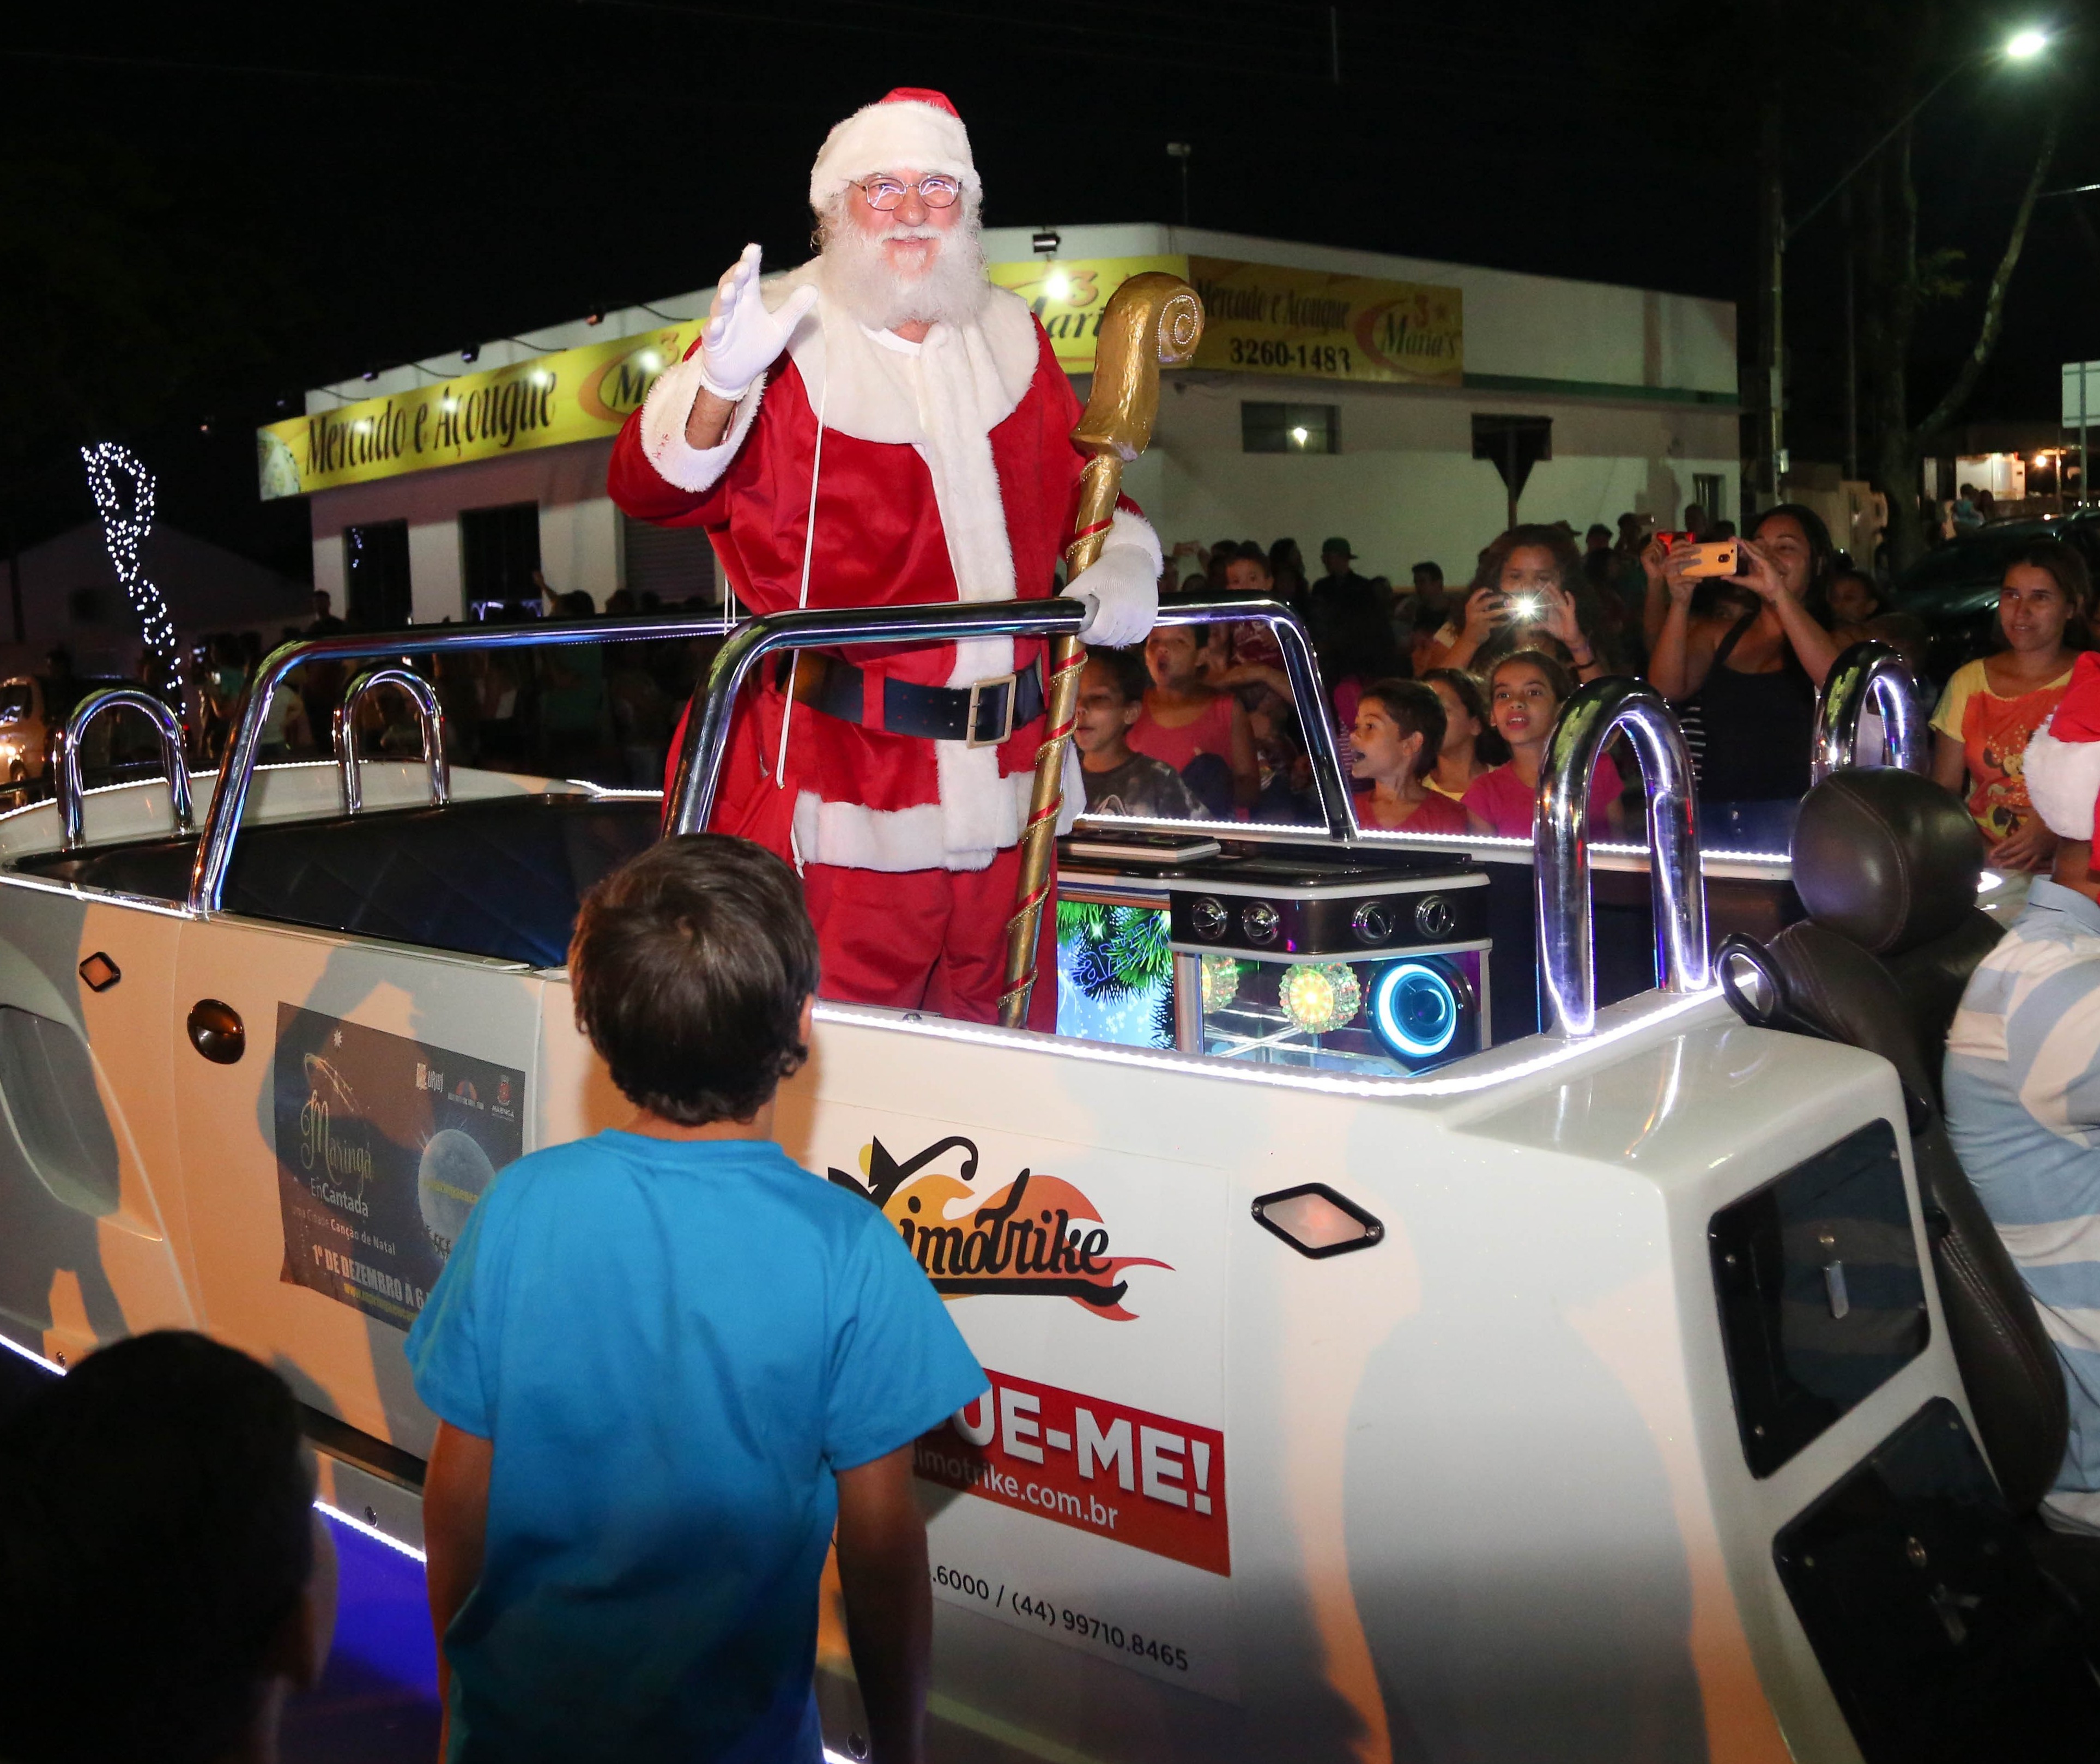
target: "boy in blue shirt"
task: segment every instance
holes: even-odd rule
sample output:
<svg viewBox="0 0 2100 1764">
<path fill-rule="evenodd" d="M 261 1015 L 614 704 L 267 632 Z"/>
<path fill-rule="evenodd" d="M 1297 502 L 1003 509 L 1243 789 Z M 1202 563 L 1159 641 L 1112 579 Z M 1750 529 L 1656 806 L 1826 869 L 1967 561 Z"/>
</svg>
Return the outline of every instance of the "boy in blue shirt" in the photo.
<svg viewBox="0 0 2100 1764">
<path fill-rule="evenodd" d="M 756 844 L 706 834 L 665 840 L 598 884 L 582 906 L 569 955 L 577 1019 L 638 1112 L 624 1129 L 532 1154 L 505 1170 L 475 1208 L 406 1345 L 417 1393 L 442 1421 L 424 1489 L 429 1589 L 447 1702 L 448 1764 L 540 1760 L 818 1764 L 822 1751 L 812 1686 L 819 1579 L 835 1525 L 852 1655 L 877 1764 L 917 1764 L 932 1621 L 923 1520 L 912 1490 L 911 1442 L 982 1392 L 987 1382 L 925 1277 L 876 1209 L 796 1167 L 771 1139 L 776 1085 L 805 1060 L 818 951 L 793 873 Z"/>
</svg>

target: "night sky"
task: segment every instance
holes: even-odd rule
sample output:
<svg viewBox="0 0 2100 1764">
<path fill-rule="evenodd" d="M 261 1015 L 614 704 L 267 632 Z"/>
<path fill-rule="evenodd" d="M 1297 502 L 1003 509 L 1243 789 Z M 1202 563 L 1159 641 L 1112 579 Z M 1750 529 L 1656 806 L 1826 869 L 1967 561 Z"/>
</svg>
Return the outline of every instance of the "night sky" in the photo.
<svg viewBox="0 0 2100 1764">
<path fill-rule="evenodd" d="M 971 128 L 991 225 L 1180 219 L 1180 184 L 1166 142 L 1193 144 L 1193 220 L 1200 226 L 1737 298 L 1750 346 L 1756 232 L 1752 92 L 1765 67 L 1779 69 L 1789 100 L 1789 206 L 1798 214 L 1874 138 L 1887 100 L 1874 29 L 1921 7 L 1857 0 L 1388 6 L 1070 0 L 1033 7 L 839 0 L 514 0 L 508 5 L 15 10 L 0 60 L 0 318 L 12 357 L 0 513 L 24 542 L 86 514 L 73 444 L 107 435 L 131 440 L 163 474 L 162 518 L 303 571 L 304 507 L 254 502 L 252 429 L 294 409 L 308 384 L 710 281 L 751 237 L 781 267 L 807 253 L 807 167 L 828 125 L 895 84 L 946 89 Z M 2051 70 L 1979 65 L 1958 75 L 1921 119 L 1917 162 L 1924 244 L 1963 250 L 1971 286 L 1928 321 L 1913 391 L 1922 410 L 1970 343 L 1982 292 L 2039 139 L 2041 101 L 2092 34 L 2076 7 L 1952 8 L 1948 42 L 1980 47 L 2030 22 L 2069 31 Z M 2006 338 L 1967 417 L 2049 419 L 2060 360 L 2100 356 L 2100 194 L 2045 201 L 2011 298 Z M 1839 241 L 1833 213 L 1802 236 L 1789 262 L 1796 457 L 1837 455 Z M 2080 104 L 2048 188 L 2100 181 L 2100 124 Z"/>
</svg>

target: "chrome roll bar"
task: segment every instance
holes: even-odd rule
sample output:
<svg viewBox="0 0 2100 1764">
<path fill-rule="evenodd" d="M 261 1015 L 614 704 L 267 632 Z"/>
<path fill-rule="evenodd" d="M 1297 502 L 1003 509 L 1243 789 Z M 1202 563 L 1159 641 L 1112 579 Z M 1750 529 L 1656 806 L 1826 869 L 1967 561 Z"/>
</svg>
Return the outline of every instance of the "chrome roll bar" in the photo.
<svg viewBox="0 0 2100 1764">
<path fill-rule="evenodd" d="M 1870 699 L 1878 701 L 1884 727 L 1886 763 L 1911 771 L 1926 772 L 1930 767 L 1927 725 L 1917 703 L 1912 673 L 1897 651 L 1884 643 L 1865 641 L 1850 646 L 1837 657 L 1817 694 L 1814 741 L 1811 753 L 1811 783 L 1821 783 L 1832 771 L 1854 767 L 1860 720 Z"/>
<path fill-rule="evenodd" d="M 333 739 L 338 767 L 340 798 L 344 816 L 360 814 L 363 805 L 355 724 L 355 714 L 367 696 L 382 687 L 398 688 L 410 699 L 420 726 L 422 755 L 427 771 L 431 806 L 442 808 L 449 801 L 449 769 L 443 745 L 443 714 L 431 684 L 407 668 L 396 665 L 368 669 L 351 681 L 333 714 Z"/>
<path fill-rule="evenodd" d="M 721 634 L 727 627 L 720 617 L 603 619 L 515 626 L 436 626 L 382 634 L 351 634 L 286 643 L 264 658 L 245 691 L 215 784 L 192 873 L 187 904 L 192 913 L 215 913 L 221 905 L 236 838 L 252 783 L 271 697 L 287 674 L 301 664 L 394 660 L 405 657 L 632 641 L 668 641 Z"/>
<path fill-rule="evenodd" d="M 1586 1037 L 1595 1028 L 1595 970 L 1587 828 L 1590 789 L 1597 762 L 1610 735 L 1623 728 L 1639 756 L 1645 788 L 1658 986 L 1674 993 L 1699 991 L 1710 984 L 1705 903 L 1691 762 L 1681 731 L 1661 695 L 1643 682 L 1608 676 L 1581 687 L 1564 703 L 1549 736 L 1541 768 L 1541 792 L 1534 830 L 1538 940 L 1546 1028 L 1566 1038 Z"/>
<path fill-rule="evenodd" d="M 129 709 L 141 712 L 151 720 L 159 739 L 164 769 L 169 787 L 175 833 L 184 836 L 193 831 L 192 807 L 185 744 L 181 724 L 174 711 L 157 697 L 138 687 L 121 687 L 101 689 L 86 695 L 74 709 L 58 740 L 58 763 L 55 789 L 61 829 L 61 851 L 73 851 L 85 843 L 82 742 L 89 727 L 104 713 Z"/>
<path fill-rule="evenodd" d="M 1087 612 L 1079 600 L 1054 597 L 1032 600 L 797 611 L 752 618 L 738 629 L 718 652 L 705 687 L 699 714 L 690 717 L 665 813 L 666 831 L 684 834 L 704 829 L 713 811 L 737 695 L 757 665 L 770 653 L 848 643 L 945 640 L 999 635 L 1052 636 L 1075 634 Z M 1168 598 L 1159 606 L 1158 623 L 1167 626 L 1249 621 L 1267 624 L 1277 639 L 1295 703 L 1317 710 L 1300 717 L 1328 838 L 1345 840 L 1356 831 L 1355 818 L 1310 641 L 1295 615 L 1283 603 L 1261 597 L 1229 595 Z"/>
</svg>

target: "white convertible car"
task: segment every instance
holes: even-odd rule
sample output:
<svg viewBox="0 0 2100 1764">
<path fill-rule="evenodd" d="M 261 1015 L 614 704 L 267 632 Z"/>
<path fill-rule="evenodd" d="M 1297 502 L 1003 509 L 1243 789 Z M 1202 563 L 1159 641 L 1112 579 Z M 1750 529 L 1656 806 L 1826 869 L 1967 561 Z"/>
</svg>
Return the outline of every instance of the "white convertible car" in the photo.
<svg viewBox="0 0 2100 1764">
<path fill-rule="evenodd" d="M 933 1755 L 967 1760 L 1873 1761 L 2096 1755 L 2100 1693 L 2086 1665 L 2075 1545 L 2053 1549 L 2031 1517 L 2062 1452 L 2063 1396 L 2045 1341 L 1939 1135 L 1933 1081 L 1948 1011 L 1992 927 L 1976 910 L 1976 850 L 1912 774 L 1842 771 L 1810 798 L 1794 855 L 1701 860 L 1675 725 L 1646 688 L 1607 680 L 1572 699 L 1555 730 L 1536 847 L 1357 832 L 1330 744 L 1315 744 L 1325 825 L 1291 829 L 1083 824 L 1061 863 L 1065 907 L 1100 961 L 1105 923 L 1171 952 L 1171 1046 L 1002 1030 L 836 1003 L 820 1007 L 814 1060 L 783 1095 L 788 1149 L 893 1218 L 990 1373 L 994 1391 L 920 1444 L 938 1619 Z M 352 687 L 408 691 L 426 727 L 426 761 L 256 766 L 271 689 L 302 661 L 379 662 L 456 648 L 682 635 L 663 621 L 323 639 L 268 660 L 195 832 L 177 732 L 143 694 L 99 694 L 72 721 L 144 710 L 166 726 L 165 777 L 87 792 L 68 763 L 57 800 L 0 820 L 0 1332 L 60 1364 L 126 1331 L 202 1328 L 278 1367 L 304 1398 L 333 1501 L 412 1545 L 433 1420 L 412 1392 L 401 1344 L 469 1208 L 506 1161 L 622 1119 L 625 1109 L 573 1022 L 563 954 L 580 891 L 660 831 L 657 797 L 447 767 L 435 697 L 412 672 L 382 665 Z M 752 666 L 784 647 L 986 629 L 1049 633 L 1080 616 L 1071 602 L 754 621 L 725 645 L 683 759 L 669 824 L 703 825 L 730 701 Z M 1584 849 L 1587 769 L 1614 731 L 1632 740 L 1648 780 L 1650 851 Z M 833 1595 L 818 1673 L 830 1745 L 865 1752 Z M 1876 670 L 1833 682 L 1825 745 L 1842 759 Z M 1278 615 L 1295 679 L 1312 679 L 1301 632 Z M 1730 931 L 1710 980 L 1707 916 Z"/>
</svg>

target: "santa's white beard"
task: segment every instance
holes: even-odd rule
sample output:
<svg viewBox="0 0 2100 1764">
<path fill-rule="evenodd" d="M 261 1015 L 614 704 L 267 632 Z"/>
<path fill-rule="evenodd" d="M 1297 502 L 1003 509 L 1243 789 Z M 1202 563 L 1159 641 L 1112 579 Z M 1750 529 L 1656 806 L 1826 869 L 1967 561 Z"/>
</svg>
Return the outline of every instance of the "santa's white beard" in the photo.
<svg viewBox="0 0 2100 1764">
<path fill-rule="evenodd" d="M 911 322 L 964 324 L 977 316 L 986 296 L 986 285 L 978 216 L 972 212 L 949 230 L 893 224 L 871 236 L 843 219 L 825 227 L 821 260 L 822 287 L 860 323 L 871 329 L 886 330 Z M 884 248 L 886 241 L 922 238 L 935 241 L 938 248 L 924 267 L 915 274 L 901 274 L 891 266 Z"/>
</svg>

